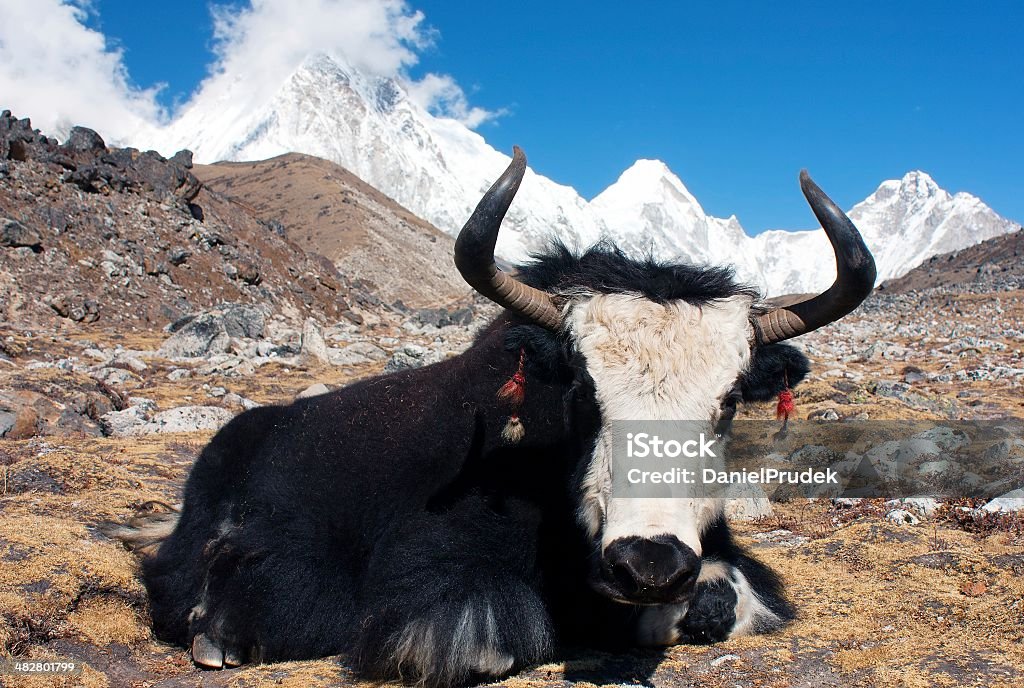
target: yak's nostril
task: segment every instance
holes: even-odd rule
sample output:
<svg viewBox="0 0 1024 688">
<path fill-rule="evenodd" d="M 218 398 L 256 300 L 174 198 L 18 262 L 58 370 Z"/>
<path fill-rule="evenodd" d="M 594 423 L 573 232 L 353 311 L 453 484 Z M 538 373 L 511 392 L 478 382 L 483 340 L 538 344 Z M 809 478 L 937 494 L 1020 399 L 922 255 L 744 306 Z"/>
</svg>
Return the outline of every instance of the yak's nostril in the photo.
<svg viewBox="0 0 1024 688">
<path fill-rule="evenodd" d="M 638 592 L 642 589 L 643 583 L 639 578 L 638 574 L 628 562 L 621 562 L 612 565 L 611 570 L 613 578 L 623 592 L 631 593 Z"/>
</svg>

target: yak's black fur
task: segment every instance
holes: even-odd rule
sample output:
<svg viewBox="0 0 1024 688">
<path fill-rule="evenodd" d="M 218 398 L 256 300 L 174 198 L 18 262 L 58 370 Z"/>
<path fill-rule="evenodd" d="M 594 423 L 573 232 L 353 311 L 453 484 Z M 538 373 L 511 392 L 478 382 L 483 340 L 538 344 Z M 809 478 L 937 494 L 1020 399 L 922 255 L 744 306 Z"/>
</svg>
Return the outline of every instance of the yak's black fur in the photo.
<svg viewBox="0 0 1024 688">
<path fill-rule="evenodd" d="M 657 302 L 680 300 L 695 304 L 741 295 L 758 297 L 758 289 L 735 282 L 733 271 L 728 267 L 697 266 L 659 261 L 651 257 L 640 260 L 630 257 L 614 244 L 604 241 L 593 246 L 580 255 L 576 255 L 560 242 L 554 241 L 544 253 L 534 255 L 532 261 L 518 268 L 517 277 L 527 284 L 551 293 L 581 290 L 603 293 L 635 293 Z"/>
<path fill-rule="evenodd" d="M 563 338 L 505 313 L 490 324 L 464 354 L 431 366 L 368 379 L 322 396 L 245 412 L 227 424 L 201 453 L 185 486 L 184 504 L 177 527 L 143 568 L 157 636 L 186 646 L 201 632 L 231 656 L 244 661 L 272 661 L 346 654 L 361 675 L 447 685 L 500 674 L 550 658 L 556 642 L 621 645 L 631 642 L 626 630 L 638 611 L 591 592 L 587 579 L 593 546 L 576 525 L 576 479 L 601 424 L 587 365 Z M 600 246 L 576 258 L 560 247 L 518 272 L 531 285 L 554 291 L 634 292 L 655 300 L 684 299 L 695 304 L 751 291 L 733 282 L 729 271 L 631 260 L 612 246 Z M 705 555 L 737 566 L 781 619 L 793 617 L 776 576 L 736 546 L 723 519 L 706 534 Z M 780 388 L 779 371 L 787 369 L 791 386 L 807 373 L 806 359 L 788 346 L 757 349 L 755 364 L 740 383 L 747 399 L 764 399 Z M 701 587 L 680 633 L 694 641 L 719 640 L 731 627 L 728 591 Z M 516 369 L 520 347 L 527 350 L 527 398 L 519 414 L 526 429 L 525 439 L 511 447 L 500 436 L 509 413 L 494 394 Z"/>
</svg>

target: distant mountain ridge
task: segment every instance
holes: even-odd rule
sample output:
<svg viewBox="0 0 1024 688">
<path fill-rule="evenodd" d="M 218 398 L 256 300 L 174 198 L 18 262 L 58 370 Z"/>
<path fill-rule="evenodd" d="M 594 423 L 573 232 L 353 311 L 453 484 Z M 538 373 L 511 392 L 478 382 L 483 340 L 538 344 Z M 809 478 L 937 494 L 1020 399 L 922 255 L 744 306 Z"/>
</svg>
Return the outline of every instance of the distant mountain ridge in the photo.
<svg viewBox="0 0 1024 688">
<path fill-rule="evenodd" d="M 487 144 L 483 137 L 453 120 L 435 117 L 413 102 L 397 80 L 365 75 L 335 56 L 313 55 L 306 60 L 271 96 L 253 95 L 242 81 L 219 83 L 198 95 L 176 121 L 164 130 L 150 133 L 143 144 L 170 151 L 188 147 L 201 162 L 263 159 L 294 151 L 320 157 L 340 164 L 405 207 L 451 235 L 457 232 L 480 196 L 510 159 Z M 627 250 L 700 263 L 732 263 L 739 276 L 774 294 L 816 291 L 828 286 L 835 274 L 826 237 L 820 230 L 795 232 L 771 230 L 750 238 L 734 216 L 726 219 L 709 216 L 679 178 L 660 160 L 639 160 L 612 185 L 588 203 L 573 189 L 529 171 L 499 239 L 498 254 L 514 262 L 543 247 L 552 235 L 580 248 L 607 237 Z M 965 247 L 1019 228 L 968 193 L 946 193 L 925 172 L 913 171 L 898 180 L 884 181 L 870 196 L 849 211 L 878 262 L 879 281 L 896 277 L 933 255 Z"/>
</svg>

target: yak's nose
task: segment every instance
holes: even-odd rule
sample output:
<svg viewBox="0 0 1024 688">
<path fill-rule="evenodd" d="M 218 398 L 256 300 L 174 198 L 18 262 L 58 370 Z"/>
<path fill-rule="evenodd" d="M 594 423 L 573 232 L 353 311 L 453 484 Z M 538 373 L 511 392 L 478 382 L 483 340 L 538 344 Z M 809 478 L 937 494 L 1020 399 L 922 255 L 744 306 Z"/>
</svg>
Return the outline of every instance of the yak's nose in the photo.
<svg viewBox="0 0 1024 688">
<path fill-rule="evenodd" d="M 691 597 L 701 566 L 700 557 L 689 547 L 672 535 L 660 535 L 652 538 L 634 537 L 620 538 L 612 542 L 604 551 L 602 569 L 607 582 L 624 600 L 642 604 L 659 604 L 682 601 Z"/>
</svg>

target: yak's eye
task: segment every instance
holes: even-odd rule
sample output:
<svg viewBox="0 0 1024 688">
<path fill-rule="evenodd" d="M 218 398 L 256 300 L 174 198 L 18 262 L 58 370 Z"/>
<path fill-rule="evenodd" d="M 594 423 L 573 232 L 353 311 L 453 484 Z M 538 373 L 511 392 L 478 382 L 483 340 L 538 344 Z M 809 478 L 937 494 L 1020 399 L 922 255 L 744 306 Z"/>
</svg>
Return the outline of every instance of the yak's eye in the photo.
<svg viewBox="0 0 1024 688">
<path fill-rule="evenodd" d="M 716 434 L 727 434 L 737 410 L 738 405 L 742 398 L 740 389 L 737 385 L 727 393 L 722 402 L 721 407 L 721 412 L 717 423 L 715 429 Z"/>
</svg>

